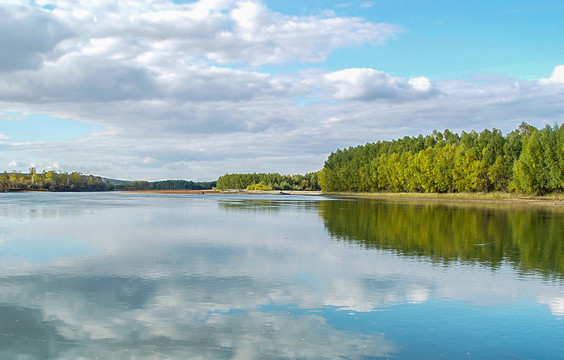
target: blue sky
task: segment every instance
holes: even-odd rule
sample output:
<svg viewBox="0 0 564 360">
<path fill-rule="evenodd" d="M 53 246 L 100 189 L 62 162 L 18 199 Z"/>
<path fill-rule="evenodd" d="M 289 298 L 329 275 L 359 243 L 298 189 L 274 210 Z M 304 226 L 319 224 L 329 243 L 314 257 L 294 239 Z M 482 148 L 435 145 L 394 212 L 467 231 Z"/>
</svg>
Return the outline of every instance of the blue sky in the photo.
<svg viewBox="0 0 564 360">
<path fill-rule="evenodd" d="M 12 113 L 4 113 L 0 125 L 0 133 L 5 134 L 10 134 L 10 140 L 14 142 L 42 142 L 51 141 L 70 140 L 84 135 L 90 131 L 100 131 L 102 128 L 93 124 L 81 123 L 68 119 L 58 119 L 36 114 L 32 114 L 24 115 Z"/>
<path fill-rule="evenodd" d="M 117 3 L 113 1 L 17 0 L 1 4 L 0 78 L 0 169 L 26 171 L 32 165 L 40 170 L 80 171 L 114 178 L 154 180 L 168 178 L 212 180 L 227 172 L 264 172 L 301 173 L 320 170 L 328 154 L 338 148 L 447 129 L 459 132 L 495 128 L 510 132 L 524 121 L 538 127 L 561 122 L 564 117 L 564 47 L 561 40 L 564 3 L 557 1 L 417 1 L 413 0 L 333 1 L 208 0 Z"/>
<path fill-rule="evenodd" d="M 323 65 L 324 69 L 334 71 L 349 67 L 373 67 L 400 76 L 425 76 L 433 80 L 464 77 L 488 73 L 501 74 L 524 79 L 538 79 L 551 72 L 555 64 L 559 64 L 564 56 L 564 46 L 560 45 L 562 36 L 561 18 L 564 12 L 564 3 L 557 1 L 492 1 L 475 0 L 454 2 L 450 1 L 385 0 L 381 1 L 359 1 L 347 3 L 340 1 L 313 1 L 309 2 L 291 1 L 266 1 L 269 6 L 278 11 L 303 15 L 319 13 L 323 10 L 333 10 L 338 16 L 359 16 L 374 22 L 388 22 L 400 25 L 403 31 L 385 46 L 376 48 L 369 45 L 346 49 L 340 49 L 332 53 Z"/>
</svg>

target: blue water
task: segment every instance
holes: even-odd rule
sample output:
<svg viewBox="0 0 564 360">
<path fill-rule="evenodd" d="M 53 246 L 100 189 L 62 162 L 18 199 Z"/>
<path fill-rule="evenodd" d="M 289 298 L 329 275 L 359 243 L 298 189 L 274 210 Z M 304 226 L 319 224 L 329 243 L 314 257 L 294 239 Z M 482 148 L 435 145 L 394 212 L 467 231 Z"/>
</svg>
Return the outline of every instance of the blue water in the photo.
<svg viewBox="0 0 564 360">
<path fill-rule="evenodd" d="M 564 224 L 562 211 L 524 210 L 490 207 L 486 209 L 387 203 L 304 196 L 172 195 L 110 193 L 0 193 L 0 359 L 201 359 L 219 358 L 236 359 L 553 359 L 564 358 L 564 290 L 558 224 Z M 444 215 L 456 226 L 439 229 L 449 236 L 440 239 L 440 230 L 429 244 L 395 237 L 420 237 L 421 227 L 406 230 L 404 223 L 415 225 L 422 217 L 441 224 Z M 522 234 L 538 233 L 541 229 L 551 229 L 544 237 L 550 242 L 550 257 L 528 249 Z M 477 235 L 487 237 L 493 250 L 487 252 L 482 238 L 453 250 L 448 238 L 463 240 Z M 419 217 L 402 219 L 399 229 L 385 227 L 386 214 Z M 460 226 L 460 219 L 481 219 L 485 222 Z M 533 235 L 530 239 L 540 251 L 547 251 Z M 491 234 L 496 228 L 504 234 Z"/>
</svg>

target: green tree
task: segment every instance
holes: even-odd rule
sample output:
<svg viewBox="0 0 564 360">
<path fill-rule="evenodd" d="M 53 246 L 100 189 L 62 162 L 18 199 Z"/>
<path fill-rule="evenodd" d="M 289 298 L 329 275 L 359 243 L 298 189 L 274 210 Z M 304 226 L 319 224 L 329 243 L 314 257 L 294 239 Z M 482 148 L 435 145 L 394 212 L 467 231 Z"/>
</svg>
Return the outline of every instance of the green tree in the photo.
<svg viewBox="0 0 564 360">
<path fill-rule="evenodd" d="M 532 131 L 526 135 L 523 141 L 523 149 L 518 161 L 516 163 L 514 169 L 514 188 L 519 191 L 527 193 L 540 194 L 546 193 L 549 188 L 549 173 L 547 164 L 545 162 L 543 145 L 541 141 L 541 134 L 537 131 Z"/>
<path fill-rule="evenodd" d="M 4 174 L 0 175 L 0 192 L 3 192 L 8 191 L 10 186 L 9 181 L 9 175 L 5 172 Z"/>
</svg>

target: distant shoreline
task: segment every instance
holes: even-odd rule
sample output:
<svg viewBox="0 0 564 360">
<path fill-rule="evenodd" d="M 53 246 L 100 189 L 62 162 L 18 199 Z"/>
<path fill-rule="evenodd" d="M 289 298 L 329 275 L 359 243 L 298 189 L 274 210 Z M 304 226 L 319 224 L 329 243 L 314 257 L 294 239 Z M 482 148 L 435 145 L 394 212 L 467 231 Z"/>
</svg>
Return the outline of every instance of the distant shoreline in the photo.
<svg viewBox="0 0 564 360">
<path fill-rule="evenodd" d="M 223 192 L 216 190 L 114 190 L 110 192 L 127 193 L 145 193 L 166 194 L 219 194 Z"/>
<path fill-rule="evenodd" d="M 316 196 L 325 195 L 320 191 L 306 191 L 284 190 L 269 190 L 265 191 L 257 190 L 120 190 L 115 192 L 128 193 L 144 193 L 167 194 L 213 194 L 222 194 L 226 195 L 235 194 L 243 194 L 258 195 L 262 194 L 275 195 L 301 195 Z"/>
</svg>

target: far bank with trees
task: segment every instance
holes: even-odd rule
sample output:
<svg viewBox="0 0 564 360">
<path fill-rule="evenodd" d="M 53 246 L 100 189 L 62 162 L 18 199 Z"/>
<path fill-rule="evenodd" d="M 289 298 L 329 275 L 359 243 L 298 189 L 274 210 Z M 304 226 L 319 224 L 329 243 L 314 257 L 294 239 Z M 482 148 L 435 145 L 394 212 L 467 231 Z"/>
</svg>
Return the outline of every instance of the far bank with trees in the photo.
<svg viewBox="0 0 564 360">
<path fill-rule="evenodd" d="M 450 193 L 463 192 L 514 192 L 538 195 L 564 191 L 564 126 L 547 126 L 540 130 L 523 122 L 518 128 L 505 136 L 497 129 L 489 130 L 464 132 L 460 135 L 447 130 L 443 132 L 434 131 L 431 135 L 404 138 L 391 141 L 380 141 L 333 152 L 328 158 L 319 174 L 319 185 L 324 192 L 375 192 L 379 191 L 400 192 Z"/>
<path fill-rule="evenodd" d="M 320 190 L 324 192 L 396 192 L 437 193 L 477 193 L 500 192 L 539 195 L 564 192 L 564 125 L 547 126 L 540 130 L 523 122 L 517 129 L 504 136 L 499 129 L 454 133 L 447 129 L 442 132 L 435 131 L 431 134 L 365 144 L 331 153 L 320 171 L 297 175 L 281 175 L 277 173 L 248 173 L 226 174 L 211 182 L 195 182 L 186 180 L 140 181 L 116 181 L 78 172 L 62 173 L 51 171 L 39 173 L 33 168 L 26 174 L 16 172 L 0 174 L 0 191 L 57 191 L 162 190 L 206 190 L 214 188 L 218 190 L 290 190 L 303 191 Z"/>
</svg>

